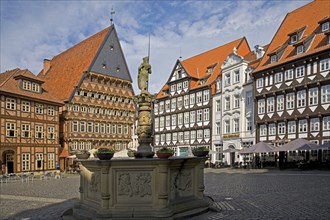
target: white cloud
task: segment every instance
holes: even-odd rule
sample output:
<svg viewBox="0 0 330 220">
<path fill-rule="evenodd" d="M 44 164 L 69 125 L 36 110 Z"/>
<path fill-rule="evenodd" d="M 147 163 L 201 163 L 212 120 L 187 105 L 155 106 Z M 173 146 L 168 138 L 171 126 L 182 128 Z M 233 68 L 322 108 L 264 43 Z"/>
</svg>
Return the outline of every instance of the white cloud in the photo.
<svg viewBox="0 0 330 220">
<path fill-rule="evenodd" d="M 150 77 L 150 92 L 157 92 L 166 82 L 180 53 L 184 59 L 221 45 L 246 35 L 251 46 L 269 43 L 284 17 L 289 12 L 307 3 L 309 1 L 237 1 L 161 1 L 156 2 L 148 1 L 72 1 L 62 2 L 50 1 L 44 2 L 26 1 L 1 1 L 1 33 L 0 37 L 1 45 L 1 72 L 17 67 L 29 69 L 36 74 L 41 70 L 44 57 L 50 59 L 54 56 L 95 33 L 110 25 L 110 16 L 111 8 L 115 8 L 114 21 L 134 83 L 134 88 L 137 88 L 136 79 L 137 69 L 143 57 L 147 55 L 148 41 L 148 35 L 151 34 L 151 61 L 153 73 Z"/>
</svg>

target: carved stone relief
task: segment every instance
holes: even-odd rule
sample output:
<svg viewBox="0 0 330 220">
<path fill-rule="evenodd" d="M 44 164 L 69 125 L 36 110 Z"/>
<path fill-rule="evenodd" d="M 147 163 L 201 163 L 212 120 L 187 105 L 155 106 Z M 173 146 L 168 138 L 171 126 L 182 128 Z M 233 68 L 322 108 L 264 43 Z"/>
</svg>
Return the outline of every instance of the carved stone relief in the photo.
<svg viewBox="0 0 330 220">
<path fill-rule="evenodd" d="M 100 180 L 101 180 L 100 176 L 100 173 L 98 172 L 94 173 L 93 174 L 92 172 L 90 181 L 89 186 L 89 191 L 93 193 L 99 193 L 100 191 L 100 183 L 101 185 Z"/>
<path fill-rule="evenodd" d="M 192 177 L 191 170 L 189 169 L 182 169 L 184 170 L 176 171 L 171 171 L 171 180 L 170 185 L 171 189 L 170 196 L 171 199 L 175 199 L 177 198 L 189 196 L 193 195 L 192 188 Z"/>
<path fill-rule="evenodd" d="M 117 177 L 117 184 L 118 188 L 117 193 L 118 196 L 124 196 L 134 198 L 138 198 L 149 197 L 152 195 L 151 180 L 151 176 L 150 172 L 145 171 L 147 172 L 118 172 Z"/>
</svg>

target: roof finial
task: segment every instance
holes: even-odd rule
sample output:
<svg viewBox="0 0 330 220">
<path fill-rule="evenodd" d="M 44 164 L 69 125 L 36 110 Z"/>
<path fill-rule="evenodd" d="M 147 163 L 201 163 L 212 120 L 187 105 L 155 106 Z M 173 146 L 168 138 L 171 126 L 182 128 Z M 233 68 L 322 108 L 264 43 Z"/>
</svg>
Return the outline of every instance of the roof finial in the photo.
<svg viewBox="0 0 330 220">
<path fill-rule="evenodd" d="M 233 53 L 236 54 L 237 54 L 237 48 L 235 46 L 233 49 Z"/>
<path fill-rule="evenodd" d="M 112 26 L 113 23 L 113 16 L 115 13 L 114 9 L 113 8 L 112 6 L 111 10 L 110 15 L 111 13 L 111 17 L 110 20 Z"/>
<path fill-rule="evenodd" d="M 180 46 L 180 54 L 179 59 L 181 62 L 182 57 L 182 53 L 181 48 Z"/>
</svg>

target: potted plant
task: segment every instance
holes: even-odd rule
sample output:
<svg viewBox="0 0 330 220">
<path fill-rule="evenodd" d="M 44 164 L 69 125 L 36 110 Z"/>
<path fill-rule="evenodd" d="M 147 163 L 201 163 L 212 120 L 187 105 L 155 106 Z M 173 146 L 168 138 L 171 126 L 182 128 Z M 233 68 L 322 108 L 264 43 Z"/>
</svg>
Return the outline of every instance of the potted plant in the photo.
<svg viewBox="0 0 330 220">
<path fill-rule="evenodd" d="M 128 157 L 134 157 L 136 150 L 130 149 L 128 149 L 127 154 Z"/>
<path fill-rule="evenodd" d="M 206 147 L 196 147 L 192 149 L 192 152 L 194 156 L 201 157 L 206 157 L 209 153 L 209 149 Z"/>
<path fill-rule="evenodd" d="M 97 157 L 101 160 L 110 160 L 113 156 L 115 152 L 114 149 L 110 148 L 98 148 L 96 152 Z"/>
<path fill-rule="evenodd" d="M 88 159 L 90 156 L 90 152 L 89 152 L 86 150 L 79 150 L 81 151 L 76 151 L 75 154 L 77 159 Z"/>
<path fill-rule="evenodd" d="M 166 159 L 172 156 L 173 156 L 174 152 L 174 150 L 170 148 L 164 147 L 160 149 L 156 152 L 157 157 L 161 159 Z"/>
</svg>

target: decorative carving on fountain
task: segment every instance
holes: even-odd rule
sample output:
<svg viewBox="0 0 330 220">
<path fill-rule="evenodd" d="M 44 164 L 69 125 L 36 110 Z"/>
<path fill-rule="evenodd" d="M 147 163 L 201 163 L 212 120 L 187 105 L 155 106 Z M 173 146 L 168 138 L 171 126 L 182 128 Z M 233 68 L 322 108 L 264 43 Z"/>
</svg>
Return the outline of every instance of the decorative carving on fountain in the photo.
<svg viewBox="0 0 330 220">
<path fill-rule="evenodd" d="M 171 171 L 171 190 L 170 195 L 171 193 L 171 199 L 176 199 L 174 198 L 189 196 L 193 194 L 192 189 L 192 177 L 191 170 L 189 169 L 183 169 L 185 170 L 177 171 Z"/>
<path fill-rule="evenodd" d="M 119 185 L 118 191 L 118 195 L 120 196 L 139 197 L 143 197 L 152 195 L 151 182 L 151 176 L 149 172 L 135 172 L 131 173 L 125 172 L 123 172 L 118 174 L 118 187 Z"/>
<path fill-rule="evenodd" d="M 90 182 L 89 187 L 90 192 L 96 193 L 100 192 L 100 173 L 98 172 L 96 173 L 92 173 Z"/>
</svg>

